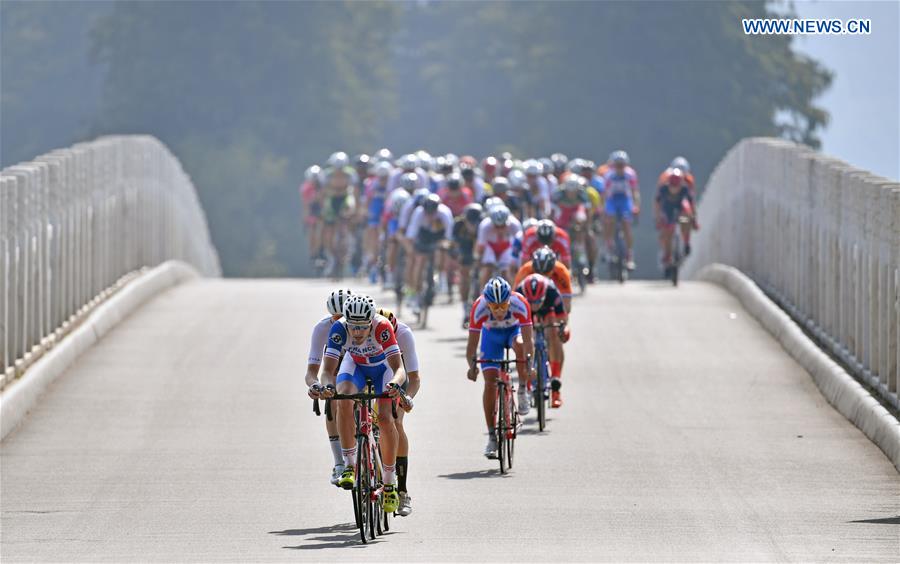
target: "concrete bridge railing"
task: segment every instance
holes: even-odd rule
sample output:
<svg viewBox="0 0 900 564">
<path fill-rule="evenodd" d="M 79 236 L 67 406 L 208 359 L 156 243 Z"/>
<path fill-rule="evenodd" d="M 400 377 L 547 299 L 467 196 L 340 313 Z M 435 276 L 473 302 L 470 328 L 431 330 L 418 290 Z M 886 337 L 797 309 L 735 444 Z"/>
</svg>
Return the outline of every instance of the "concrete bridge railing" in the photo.
<svg viewBox="0 0 900 564">
<path fill-rule="evenodd" d="M 816 152 L 807 147 L 782 140 L 757 138 L 747 139 L 733 147 L 711 175 L 698 211 L 702 227 L 691 246 L 696 250 L 685 264 L 685 275 L 696 274 L 705 264 L 720 263 L 734 266 L 749 276 L 858 378 L 872 387 L 884 400 L 899 409 L 900 368 L 898 361 L 900 314 L 900 185 Z"/>
<path fill-rule="evenodd" d="M 174 259 L 185 261 L 207 277 L 221 274 L 217 254 L 211 243 L 206 220 L 192 183 L 175 157 L 161 142 L 151 136 L 114 136 L 75 145 L 2 170 L 0 177 L 0 356 L 4 369 L 0 376 L 4 386 L 20 375 L 38 356 L 63 336 L 86 312 L 90 305 L 140 269 Z"/>
</svg>

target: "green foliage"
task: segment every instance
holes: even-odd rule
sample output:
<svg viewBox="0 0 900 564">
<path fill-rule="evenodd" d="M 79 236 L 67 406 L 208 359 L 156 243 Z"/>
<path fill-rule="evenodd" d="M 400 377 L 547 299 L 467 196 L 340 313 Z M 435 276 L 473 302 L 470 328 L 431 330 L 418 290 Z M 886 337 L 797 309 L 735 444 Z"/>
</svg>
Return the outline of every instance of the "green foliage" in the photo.
<svg viewBox="0 0 900 564">
<path fill-rule="evenodd" d="M 546 155 L 555 150 L 600 161 L 614 148 L 628 149 L 643 181 L 645 198 L 651 198 L 656 174 L 678 153 L 690 158 L 701 185 L 725 151 L 744 136 L 780 135 L 815 146 L 828 115 L 814 103 L 832 78 L 819 64 L 792 52 L 790 36 L 746 36 L 741 28 L 742 17 L 774 17 L 773 4 L 765 2 L 493 2 L 211 2 L 3 3 L 3 141 L 21 160 L 88 133 L 85 116 L 95 112 L 88 77 L 77 74 L 85 58 L 84 31 L 91 27 L 91 57 L 105 74 L 102 104 L 92 121 L 93 133 L 152 133 L 169 145 L 194 179 L 227 275 L 275 276 L 303 274 L 306 264 L 297 187 L 305 167 L 340 149 L 353 153 L 388 146 L 398 153 L 424 147 L 434 152 L 482 155 L 510 147 L 518 156 Z M 656 252 L 652 229 L 638 229 L 638 262 L 652 263 Z"/>
<path fill-rule="evenodd" d="M 0 3 L 0 83 L 2 90 L 0 97 L 0 160 L 4 167 L 33 158 L 40 154 L 90 137 L 90 126 L 98 106 L 97 101 L 102 79 L 102 69 L 90 65 L 88 57 L 88 31 L 98 18 L 110 8 L 109 4 L 100 2 L 27 2 L 6 0 Z"/>
</svg>

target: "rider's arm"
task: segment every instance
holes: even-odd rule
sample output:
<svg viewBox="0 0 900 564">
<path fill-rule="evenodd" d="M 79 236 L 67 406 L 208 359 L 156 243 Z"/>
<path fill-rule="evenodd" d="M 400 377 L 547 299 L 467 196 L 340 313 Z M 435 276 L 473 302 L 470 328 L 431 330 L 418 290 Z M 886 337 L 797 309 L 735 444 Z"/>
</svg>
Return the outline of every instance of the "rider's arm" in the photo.
<svg viewBox="0 0 900 564">
<path fill-rule="evenodd" d="M 421 221 L 421 217 L 424 212 L 423 208 L 417 208 L 412 214 L 411 218 L 405 232 L 405 236 L 409 239 L 414 240 L 418 235 L 420 227 Z"/>
<path fill-rule="evenodd" d="M 401 360 L 401 356 L 399 353 L 387 357 L 387 362 L 393 372 L 393 376 L 390 382 L 398 385 L 399 386 L 403 384 L 406 380 L 406 374 Z"/>
<path fill-rule="evenodd" d="M 320 364 L 308 364 L 305 380 L 307 386 L 311 386 L 314 384 L 319 382 L 318 375 Z"/>
</svg>

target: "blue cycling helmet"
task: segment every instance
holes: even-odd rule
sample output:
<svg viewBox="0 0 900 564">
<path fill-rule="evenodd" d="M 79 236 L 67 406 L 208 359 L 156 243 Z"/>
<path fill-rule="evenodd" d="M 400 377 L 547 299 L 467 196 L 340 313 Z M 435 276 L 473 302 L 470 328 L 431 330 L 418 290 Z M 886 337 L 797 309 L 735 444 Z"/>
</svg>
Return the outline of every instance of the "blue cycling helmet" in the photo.
<svg viewBox="0 0 900 564">
<path fill-rule="evenodd" d="M 510 284 L 503 277 L 494 277 L 488 281 L 483 290 L 483 296 L 487 302 L 496 304 L 505 303 L 509 300 L 511 292 Z"/>
</svg>

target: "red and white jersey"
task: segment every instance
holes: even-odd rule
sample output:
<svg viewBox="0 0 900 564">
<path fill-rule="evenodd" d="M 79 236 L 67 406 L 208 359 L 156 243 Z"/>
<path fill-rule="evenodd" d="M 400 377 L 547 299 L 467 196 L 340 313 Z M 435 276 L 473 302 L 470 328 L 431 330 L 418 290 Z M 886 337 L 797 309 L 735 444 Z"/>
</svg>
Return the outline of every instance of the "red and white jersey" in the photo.
<svg viewBox="0 0 900 564">
<path fill-rule="evenodd" d="M 556 226 L 556 235 L 554 240 L 550 247 L 556 254 L 558 259 L 567 264 L 571 264 L 571 244 L 569 235 L 566 231 Z M 535 251 L 543 246 L 537 238 L 537 230 L 536 226 L 532 226 L 523 233 L 521 260 L 522 264 L 531 260 L 531 256 Z"/>
<path fill-rule="evenodd" d="M 501 256 L 506 250 L 512 246 L 514 240 L 522 231 L 521 223 L 515 216 L 510 215 L 507 225 L 502 227 L 496 227 L 492 222 L 490 217 L 484 218 L 479 225 L 476 243 L 479 247 L 490 246 L 497 257 Z"/>
<path fill-rule="evenodd" d="M 325 352 L 325 356 L 337 359 L 344 353 L 350 356 L 357 365 L 364 366 L 372 366 L 384 363 L 387 358 L 401 353 L 391 323 L 387 318 L 376 315 L 372 323 L 372 329 L 366 339 L 360 344 L 354 344 L 347 328 L 347 322 L 343 319 L 334 323 L 331 330 Z"/>
<path fill-rule="evenodd" d="M 491 312 L 483 295 L 479 297 L 474 303 L 470 312 L 469 330 L 479 332 L 482 328 L 489 329 L 505 329 L 517 326 L 532 326 L 530 306 L 522 295 L 516 292 L 512 292 L 509 299 L 510 304 L 505 317 L 501 319 L 495 318 Z"/>
</svg>

